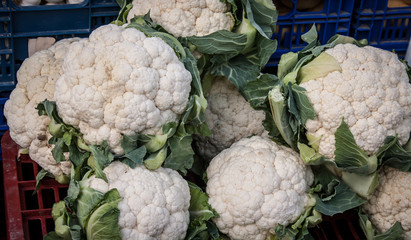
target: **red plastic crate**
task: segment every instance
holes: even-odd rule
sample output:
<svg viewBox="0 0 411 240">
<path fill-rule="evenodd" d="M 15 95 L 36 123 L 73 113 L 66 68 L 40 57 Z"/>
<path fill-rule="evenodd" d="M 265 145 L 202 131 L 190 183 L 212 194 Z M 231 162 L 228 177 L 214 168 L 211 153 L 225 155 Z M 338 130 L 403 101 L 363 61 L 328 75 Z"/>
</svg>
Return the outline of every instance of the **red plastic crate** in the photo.
<svg viewBox="0 0 411 240">
<path fill-rule="evenodd" d="M 42 239 L 46 233 L 54 229 L 54 222 L 51 216 L 51 210 L 54 203 L 63 199 L 66 195 L 68 185 L 64 185 L 57 183 L 54 179 L 46 178 L 42 181 L 39 191 L 35 194 L 33 194 L 36 182 L 35 178 L 37 173 L 42 169 L 26 155 L 22 155 L 18 158 L 18 145 L 11 139 L 8 130 L 3 136 L 1 140 L 1 145 L 3 160 L 3 171 L 4 193 L 5 210 L 7 234 L 7 239 L 13 240 L 32 239 Z"/>
</svg>

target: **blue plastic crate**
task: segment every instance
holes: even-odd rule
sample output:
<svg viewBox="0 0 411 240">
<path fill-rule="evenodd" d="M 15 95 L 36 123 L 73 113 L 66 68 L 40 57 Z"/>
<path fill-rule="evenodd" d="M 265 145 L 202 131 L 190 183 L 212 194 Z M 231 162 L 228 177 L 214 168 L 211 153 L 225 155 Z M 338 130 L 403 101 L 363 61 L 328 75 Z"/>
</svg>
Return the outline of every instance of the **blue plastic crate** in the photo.
<svg viewBox="0 0 411 240">
<path fill-rule="evenodd" d="M 411 37 L 411 6 L 397 7 L 388 7 L 388 0 L 357 0 L 354 8 L 354 12 L 352 24 L 351 35 L 358 39 L 367 39 L 370 45 L 389 50 L 394 50 L 401 56 L 405 55 L 410 37 Z"/>
<path fill-rule="evenodd" d="M 52 37 L 57 40 L 70 37 L 87 37 L 92 30 L 102 25 L 107 24 L 116 19 L 120 9 L 115 0 L 86 0 L 79 4 L 50 5 L 28 6 L 19 6 L 13 3 L 12 0 L 3 1 L 0 6 L 0 59 L 1 63 L 0 74 L 0 92 L 13 90 L 16 83 L 16 73 L 21 64 L 28 56 L 28 40 L 32 38 L 43 37 Z"/>
<path fill-rule="evenodd" d="M 308 31 L 315 22 L 319 36 L 319 40 L 324 43 L 332 36 L 336 34 L 349 35 L 350 28 L 352 17 L 352 13 L 354 5 L 354 0 L 324 0 L 322 5 L 317 7 L 314 11 L 310 10 L 302 11 L 297 10 L 297 5 L 299 1 L 305 1 L 303 0 L 288 0 L 293 3 L 293 7 L 288 13 L 279 15 L 277 23 L 277 27 L 275 32 L 273 38 L 278 40 L 278 46 L 277 50 L 273 55 L 267 65 L 267 67 L 277 66 L 281 55 L 290 51 L 296 52 L 304 48 L 307 45 L 301 39 L 301 35 Z M 273 1 L 277 8 L 282 9 L 282 5 L 280 0 Z"/>
</svg>

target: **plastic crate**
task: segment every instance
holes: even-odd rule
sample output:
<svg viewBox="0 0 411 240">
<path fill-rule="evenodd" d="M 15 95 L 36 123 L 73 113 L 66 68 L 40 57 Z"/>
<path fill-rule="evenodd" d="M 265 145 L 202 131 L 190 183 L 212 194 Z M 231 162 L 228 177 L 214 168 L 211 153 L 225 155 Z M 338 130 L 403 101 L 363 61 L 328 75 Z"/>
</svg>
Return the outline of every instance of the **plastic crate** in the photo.
<svg viewBox="0 0 411 240">
<path fill-rule="evenodd" d="M 6 238 L 6 221 L 5 212 L 4 193 L 4 188 L 3 179 L 4 178 L 0 177 L 0 240 L 5 240 Z M 2 172 L 2 164 L 0 164 L 0 173 L 3 173 Z M 1 175 L 3 174 L 0 174 Z"/>
<path fill-rule="evenodd" d="M 120 9 L 115 0 L 86 0 L 79 4 L 50 5 L 28 6 L 20 6 L 16 5 L 10 0 L 3 1 L 0 6 L 0 46 L 0 59 L 1 63 L 0 74 L 0 91 L 8 91 L 14 89 L 16 82 L 16 72 L 22 63 L 28 56 L 28 40 L 32 38 L 43 37 L 52 37 L 57 40 L 70 37 L 87 37 L 92 30 L 102 25 L 107 24 L 116 19 Z"/>
<path fill-rule="evenodd" d="M 46 178 L 42 181 L 39 191 L 33 195 L 36 182 L 35 177 L 41 168 L 26 155 L 22 155 L 18 158 L 18 145 L 11 140 L 8 130 L 3 136 L 1 140 L 3 172 L 4 192 L 5 212 L 7 232 L 7 239 L 11 240 L 32 239 L 42 239 L 46 233 L 54 229 L 54 222 L 51 216 L 52 205 L 56 202 L 62 200 L 67 194 L 67 190 L 68 186 L 57 183 L 54 179 Z"/>
<path fill-rule="evenodd" d="M 358 39 L 367 39 L 370 45 L 389 50 L 394 50 L 400 57 L 404 57 L 406 52 L 409 40 L 411 36 L 411 6 L 397 7 L 390 8 L 388 4 L 389 0 L 357 0 L 355 5 L 351 33 L 352 36 Z"/>
<path fill-rule="evenodd" d="M 350 28 L 354 4 L 354 0 L 323 0 L 323 5 L 318 6 L 319 9 L 302 11 L 297 10 L 297 5 L 299 1 L 305 1 L 303 0 L 288 0 L 293 3 L 293 8 L 286 14 L 280 14 L 278 18 L 276 30 L 273 36 L 274 39 L 277 39 L 278 43 L 277 51 L 272 56 L 266 67 L 269 67 L 277 66 L 280 58 L 282 54 L 292 51 L 295 52 L 303 49 L 307 44 L 301 40 L 301 35 L 308 31 L 315 22 L 320 41 L 324 44 L 331 37 L 336 34 L 349 35 Z M 282 9 L 282 4 L 280 0 L 275 0 L 274 3 L 278 8 Z"/>
</svg>

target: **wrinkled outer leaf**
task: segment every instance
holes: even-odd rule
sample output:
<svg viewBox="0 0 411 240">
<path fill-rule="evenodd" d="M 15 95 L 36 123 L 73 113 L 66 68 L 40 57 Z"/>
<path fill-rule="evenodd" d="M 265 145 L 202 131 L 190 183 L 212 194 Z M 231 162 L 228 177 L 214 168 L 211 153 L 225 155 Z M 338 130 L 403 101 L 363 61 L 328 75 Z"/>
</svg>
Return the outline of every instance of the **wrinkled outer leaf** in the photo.
<svg viewBox="0 0 411 240">
<path fill-rule="evenodd" d="M 320 184 L 321 186 L 321 191 L 317 193 L 316 199 L 317 203 L 315 209 L 325 215 L 332 216 L 338 213 L 341 213 L 347 210 L 360 206 L 366 202 L 366 200 L 361 198 L 354 193 L 350 189 L 344 182 L 340 180 L 336 177 L 323 166 L 312 168 L 314 173 L 315 179 L 315 185 Z"/>
<path fill-rule="evenodd" d="M 76 198 L 77 207 L 76 205 L 77 210 L 76 212 L 80 225 L 84 228 L 87 224 L 88 218 L 93 209 L 104 199 L 104 194 L 92 188 L 85 186 L 81 186 L 80 189 L 80 193 L 77 199 Z"/>
<path fill-rule="evenodd" d="M 242 2 L 247 14 L 247 17 L 252 25 L 254 26 L 261 35 L 267 38 L 271 38 L 275 29 L 275 25 L 277 21 L 278 14 L 275 7 L 272 3 L 272 1 L 262 0 L 242 0 Z"/>
<path fill-rule="evenodd" d="M 411 150 L 407 150 L 402 146 L 400 144 L 397 137 L 390 136 L 385 139 L 385 144 L 381 149 L 385 150 L 386 151 L 379 150 L 378 156 L 381 162 L 381 164 L 396 168 L 402 171 L 406 171 L 411 172 Z M 387 146 L 386 149 L 384 146 Z"/>
<path fill-rule="evenodd" d="M 298 61 L 298 53 L 290 52 L 284 54 L 283 55 L 282 53 L 280 61 L 278 65 L 278 69 L 277 72 L 278 78 L 282 79 L 289 73 L 293 70 Z"/>
<path fill-rule="evenodd" d="M 205 231 L 210 227 L 211 233 L 215 236 L 213 237 L 218 237 L 218 231 L 214 228 L 212 224 L 207 225 L 207 222 L 212 218 L 218 216 L 215 210 L 211 206 L 208 202 L 208 196 L 203 192 L 201 188 L 194 184 L 195 183 L 188 182 L 190 190 L 190 196 L 191 196 L 189 209 L 190 215 L 190 222 L 185 240 L 198 239 L 200 234 Z"/>
<path fill-rule="evenodd" d="M 257 64 L 262 68 L 265 66 L 270 59 L 272 55 L 273 55 L 277 48 L 277 41 L 275 38 L 274 40 L 265 38 L 260 35 L 257 35 L 257 50 L 255 55 L 254 53 L 254 57 L 257 59 L 256 64 Z M 250 55 L 246 57 L 250 58 Z"/>
<path fill-rule="evenodd" d="M 224 76 L 228 79 L 242 92 L 248 81 L 251 81 L 256 79 L 260 73 L 260 67 L 250 62 L 247 58 L 243 58 L 241 55 L 225 63 L 218 64 L 212 71 L 211 73 L 217 76 Z"/>
<path fill-rule="evenodd" d="M 108 146 L 107 142 L 104 141 L 101 145 L 93 145 L 89 146 L 91 151 L 92 155 L 88 160 L 88 163 L 96 173 L 96 177 L 104 179 L 107 183 L 107 179 L 103 171 L 103 169 L 107 166 L 114 160 L 114 156 L 111 152 Z"/>
<path fill-rule="evenodd" d="M 278 78 L 274 75 L 268 74 L 263 74 L 256 79 L 256 80 L 248 82 L 244 92 L 244 96 L 245 98 L 250 104 L 253 108 L 258 109 L 262 107 L 265 107 L 265 105 L 268 100 L 268 93 L 275 85 L 279 86 L 280 82 Z"/>
<path fill-rule="evenodd" d="M 338 167 L 346 170 L 354 172 L 360 174 L 369 174 L 374 172 L 377 168 L 377 157 L 375 156 L 368 157 L 368 156 L 356 143 L 354 137 L 343 118 L 340 125 L 337 129 L 335 133 L 335 145 L 336 149 L 334 153 L 335 153 L 335 161 Z"/>
<path fill-rule="evenodd" d="M 175 134 L 168 141 L 170 152 L 164 163 L 164 167 L 169 168 L 179 171 L 186 175 L 187 169 L 191 168 L 193 164 L 194 160 L 194 152 L 191 146 L 192 140 L 192 136 L 189 134 L 180 126 Z"/>
<path fill-rule="evenodd" d="M 87 238 L 89 240 L 93 240 L 110 239 L 114 240 L 116 239 L 120 239 L 120 229 L 118 223 L 120 211 L 117 207 L 118 203 L 121 201 L 121 197 L 116 189 L 112 189 L 104 195 L 104 199 L 99 207 L 92 212 L 88 220 L 86 228 Z"/>
<path fill-rule="evenodd" d="M 298 111 L 299 120 L 300 124 L 305 125 L 306 121 L 309 119 L 314 119 L 316 115 L 314 109 L 309 100 L 307 96 L 305 95 L 306 89 L 297 85 L 291 85 L 291 89 L 293 98 L 294 99 L 293 103 L 297 105 L 295 106 Z M 291 105 L 290 108 L 291 110 Z"/>
<path fill-rule="evenodd" d="M 191 73 L 192 77 L 192 85 L 194 88 L 196 95 L 203 97 L 203 91 L 201 82 L 201 78 L 199 70 L 197 67 L 197 61 L 188 48 L 185 48 L 186 56 L 187 56 L 183 61 L 185 68 Z"/>
<path fill-rule="evenodd" d="M 188 40 L 197 47 L 197 50 L 202 53 L 212 55 L 216 54 L 220 55 L 229 54 L 239 54 L 245 47 L 247 43 L 247 38 L 245 34 L 240 34 L 232 32 L 225 30 L 220 30 L 205 36 L 194 36 L 188 37 Z"/>
</svg>

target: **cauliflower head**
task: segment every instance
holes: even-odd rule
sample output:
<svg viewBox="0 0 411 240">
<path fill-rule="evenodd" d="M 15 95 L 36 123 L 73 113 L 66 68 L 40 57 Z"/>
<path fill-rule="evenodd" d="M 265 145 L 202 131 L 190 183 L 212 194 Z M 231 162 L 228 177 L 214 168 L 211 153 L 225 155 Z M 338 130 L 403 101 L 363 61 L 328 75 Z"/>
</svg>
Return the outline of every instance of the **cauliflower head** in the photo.
<svg viewBox="0 0 411 240">
<path fill-rule="evenodd" d="M 198 36 L 203 36 L 221 30 L 226 30 L 230 31 L 234 26 L 235 21 L 230 11 L 230 5 L 219 0 L 154 0 L 150 1 L 140 0 L 133 0 L 133 6 L 128 15 L 128 22 L 135 16 L 144 15 L 150 11 L 150 16 L 154 22 L 162 26 L 166 30 L 177 37 Z"/>
<path fill-rule="evenodd" d="M 89 187 L 104 193 L 111 189 L 116 188 L 123 199 L 117 204 L 120 211 L 119 220 L 120 234 L 122 239 L 148 239 L 152 240 L 157 239 L 165 240 L 174 239 L 184 239 L 189 222 L 189 216 L 190 192 L 187 182 L 176 171 L 166 168 L 160 168 L 154 171 L 150 171 L 143 166 L 138 166 L 133 169 L 121 162 L 115 161 L 105 168 L 104 171 L 108 179 L 108 183 L 101 179 L 93 176 L 88 179 Z"/>
<path fill-rule="evenodd" d="M 335 143 L 335 131 L 339 126 L 343 117 L 353 135 L 358 146 L 370 155 L 375 153 L 383 144 L 386 136 L 398 136 L 400 144 L 404 145 L 410 137 L 411 125 L 411 87 L 404 64 L 400 62 L 396 54 L 370 46 L 360 48 L 352 44 L 340 44 L 324 51 L 333 57 L 341 66 L 342 71 L 334 71 L 323 77 L 299 84 L 307 90 L 306 94 L 313 106 L 316 116 L 314 120 L 308 119 L 305 126 L 308 134 L 320 138 L 319 147 L 319 153 L 331 159 L 334 159 Z"/>
<path fill-rule="evenodd" d="M 62 63 L 69 47 L 73 43 L 79 41 L 78 37 L 59 41 L 48 49 L 37 52 L 23 62 L 17 73 L 17 83 L 16 87 L 12 92 L 9 99 L 5 104 L 4 112 L 10 131 L 11 138 L 22 148 L 29 148 L 29 154 L 31 158 L 39 164 L 42 168 L 56 176 L 70 173 L 71 165 L 69 161 L 65 162 L 56 163 L 51 154 L 52 147 L 48 143 L 48 126 L 50 119 L 46 116 L 39 116 L 36 107 L 40 102 L 46 99 L 53 100 L 54 98 L 55 85 L 57 80 L 62 74 Z"/>
<path fill-rule="evenodd" d="M 262 122 L 265 118 L 265 112 L 254 110 L 246 100 L 242 96 L 231 82 L 224 77 L 217 77 L 214 81 L 211 89 L 207 98 L 208 106 L 205 112 L 205 121 L 211 131 L 211 136 L 207 137 L 197 136 L 196 144 L 201 155 L 210 160 L 223 150 L 229 147 L 235 142 L 242 138 L 254 135 L 261 135 L 265 132 Z"/>
<path fill-rule="evenodd" d="M 186 108 L 191 87 L 192 78 L 190 73 L 179 60 L 172 48 L 159 38 L 155 37 L 147 37 L 141 32 L 133 28 L 125 28 L 111 24 L 100 27 L 92 32 L 89 39 L 85 39 L 71 45 L 63 64 L 63 73 L 56 83 L 55 99 L 58 111 L 64 122 L 79 129 L 87 144 L 100 144 L 105 140 L 113 152 L 120 154 L 124 152 L 120 145 L 121 135 L 147 134 L 156 134 L 161 133 L 161 128 L 165 123 L 177 121 Z"/>
<path fill-rule="evenodd" d="M 394 168 L 388 167 L 384 167 L 380 174 L 380 181 L 379 185 L 372 195 L 368 202 L 363 207 L 374 226 L 381 232 L 385 232 L 397 222 L 400 222 L 404 231 L 403 235 L 406 240 L 411 240 L 411 190 L 410 186 L 411 176 L 411 172 L 404 172 Z"/>
<path fill-rule="evenodd" d="M 287 225 L 294 222 L 304 212 L 309 200 L 308 192 L 313 181 L 313 174 L 309 166 L 305 166 L 298 153 L 287 147 L 279 145 L 267 138 L 259 136 L 245 138 L 235 143 L 229 148 L 224 150 L 211 161 L 207 171 L 208 182 L 206 190 L 209 196 L 209 203 L 218 213 L 219 217 L 214 219 L 220 231 L 226 234 L 232 239 L 251 239 L 262 240 L 267 238 L 270 234 L 270 230 L 274 229 L 278 224 Z"/>
</svg>

